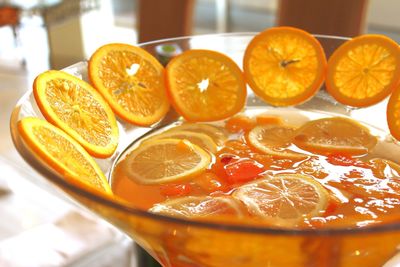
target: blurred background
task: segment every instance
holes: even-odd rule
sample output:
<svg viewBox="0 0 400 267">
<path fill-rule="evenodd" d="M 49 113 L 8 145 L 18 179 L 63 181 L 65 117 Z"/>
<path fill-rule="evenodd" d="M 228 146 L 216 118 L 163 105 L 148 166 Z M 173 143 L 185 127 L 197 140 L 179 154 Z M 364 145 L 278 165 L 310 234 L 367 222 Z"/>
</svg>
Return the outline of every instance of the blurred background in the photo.
<svg viewBox="0 0 400 267">
<path fill-rule="evenodd" d="M 122 0 L 0 0 L 0 266 L 135 266 L 136 262 L 132 242 L 107 224 L 66 200 L 40 186 L 31 183 L 29 178 L 37 175 L 20 157 L 12 146 L 8 123 L 12 109 L 23 93 L 30 89 L 34 78 L 41 72 L 50 69 L 60 69 L 88 58 L 100 45 L 112 42 L 122 42 L 134 44 L 158 39 L 188 35 L 230 32 L 257 32 L 275 25 L 289 25 L 299 27 L 316 34 L 338 35 L 351 37 L 364 33 L 374 33 L 385 34 L 400 43 L 400 2 L 396 0 L 332 0 L 328 1 L 312 0 Z"/>
</svg>

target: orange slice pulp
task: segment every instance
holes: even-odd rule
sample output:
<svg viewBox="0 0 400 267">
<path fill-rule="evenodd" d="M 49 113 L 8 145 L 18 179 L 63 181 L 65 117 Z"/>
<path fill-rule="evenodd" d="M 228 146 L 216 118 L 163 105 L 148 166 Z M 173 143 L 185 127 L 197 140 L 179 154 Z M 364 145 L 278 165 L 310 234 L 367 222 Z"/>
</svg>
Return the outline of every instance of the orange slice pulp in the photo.
<svg viewBox="0 0 400 267">
<path fill-rule="evenodd" d="M 112 192 L 105 176 L 91 156 L 83 149 L 81 145 L 64 132 L 46 121 L 38 118 L 28 117 L 18 121 L 18 128 L 20 135 L 31 150 L 35 153 L 46 163 L 65 178 L 69 182 L 84 188 L 112 195 Z"/>
<path fill-rule="evenodd" d="M 364 107 L 378 103 L 390 94 L 398 83 L 400 78 L 400 49 L 397 43 L 387 37 L 380 35 L 374 35 L 370 34 L 357 37 L 346 42 L 334 51 L 328 62 L 328 68 L 326 80 L 326 86 L 329 93 L 339 102 L 346 105 L 357 107 Z"/>
<path fill-rule="evenodd" d="M 51 70 L 44 72 L 37 76 L 34 82 L 33 89 L 34 96 L 37 104 L 45 118 L 53 124 L 59 127 L 76 140 L 92 155 L 97 157 L 104 158 L 111 156 L 118 145 L 119 133 L 115 116 L 108 104 L 104 100 L 100 94 L 89 84 L 82 80 L 70 74 L 60 71 Z"/>
<path fill-rule="evenodd" d="M 243 65 L 245 77 L 252 90 L 267 103 L 277 106 L 287 106 L 299 104 L 311 98 L 320 88 L 325 78 L 326 61 L 325 54 L 321 45 L 315 37 L 302 30 L 290 27 L 274 27 L 266 30 L 255 36 L 247 46 L 243 60 Z"/>
<path fill-rule="evenodd" d="M 134 124 L 145 126 L 151 125 L 158 121 L 166 114 L 169 109 L 169 103 L 166 96 L 164 78 L 164 67 L 150 54 L 141 48 L 125 44 L 112 43 L 103 46 L 96 50 L 90 59 L 88 68 L 90 81 L 106 99 L 115 113 L 123 119 Z"/>
<path fill-rule="evenodd" d="M 179 114 L 189 121 L 214 121 L 227 118 L 240 111 L 244 106 L 246 98 L 246 87 L 242 73 L 240 69 L 232 59 L 218 52 L 207 50 L 188 50 L 172 59 L 169 63 L 166 68 L 167 85 L 168 93 L 171 103 Z"/>
</svg>

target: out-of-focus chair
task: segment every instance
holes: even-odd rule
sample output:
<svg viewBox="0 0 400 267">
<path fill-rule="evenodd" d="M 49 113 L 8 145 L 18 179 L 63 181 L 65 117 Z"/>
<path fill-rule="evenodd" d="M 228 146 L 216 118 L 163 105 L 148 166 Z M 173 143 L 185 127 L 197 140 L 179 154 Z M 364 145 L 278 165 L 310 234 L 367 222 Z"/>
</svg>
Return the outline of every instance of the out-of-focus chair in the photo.
<svg viewBox="0 0 400 267">
<path fill-rule="evenodd" d="M 300 28 L 314 34 L 323 34 L 340 36 L 353 37 L 364 33 L 365 29 L 365 25 L 368 6 L 368 0 L 284 0 L 278 0 L 277 20 L 276 24 L 279 26 L 292 26 Z"/>
<path fill-rule="evenodd" d="M 19 45 L 19 38 L 18 33 L 20 25 L 20 18 L 21 10 L 19 7 L 8 4 L 0 4 L 0 27 L 8 26 L 11 27 L 14 39 L 15 46 L 18 47 Z M 26 65 L 26 61 L 24 57 L 21 62 L 21 65 L 24 66 Z"/>
<path fill-rule="evenodd" d="M 18 28 L 20 24 L 20 15 L 21 11 L 18 7 L 6 4 L 0 4 L 0 27 L 6 26 L 10 26 L 12 29 L 15 41 L 17 44 L 18 36 Z"/>
<path fill-rule="evenodd" d="M 138 0 L 138 38 L 139 43 L 160 39 L 175 37 L 186 36 L 192 34 L 192 22 L 195 0 Z"/>
</svg>

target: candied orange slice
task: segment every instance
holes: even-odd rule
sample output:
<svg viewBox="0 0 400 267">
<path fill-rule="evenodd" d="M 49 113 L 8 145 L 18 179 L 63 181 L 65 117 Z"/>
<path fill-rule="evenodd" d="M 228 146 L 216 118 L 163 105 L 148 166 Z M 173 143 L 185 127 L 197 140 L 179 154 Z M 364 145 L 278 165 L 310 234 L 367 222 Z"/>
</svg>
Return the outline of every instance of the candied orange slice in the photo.
<svg viewBox="0 0 400 267">
<path fill-rule="evenodd" d="M 305 124 L 297 130 L 296 134 L 293 141 L 297 146 L 305 150 L 322 154 L 330 154 L 340 152 L 353 155 L 363 155 L 368 153 L 377 143 L 377 138 L 370 133 L 369 129 L 355 121 L 344 117 L 333 117 L 310 121 Z"/>
<path fill-rule="evenodd" d="M 370 34 L 360 36 L 352 39 L 346 42 L 334 51 L 328 62 L 328 68 L 326 82 L 326 86 L 329 93 L 339 102 L 346 105 L 357 107 L 364 107 L 378 103 L 389 95 L 398 83 L 400 78 L 400 50 L 398 44 L 389 38 L 381 35 L 374 35 Z"/>
<path fill-rule="evenodd" d="M 243 65 L 245 77 L 252 90 L 267 103 L 277 106 L 287 106 L 299 104 L 311 98 L 320 88 L 325 78 L 326 58 L 322 47 L 318 40 L 310 34 L 302 30 L 290 27 L 276 27 L 265 30 L 251 40 L 246 49 L 243 61 Z"/>
<path fill-rule="evenodd" d="M 228 136 L 228 135 L 225 130 L 221 127 L 216 126 L 208 124 L 200 123 L 185 123 L 167 130 L 167 132 L 174 131 L 188 131 L 206 134 L 206 135 L 210 136 L 217 145 L 223 145 L 226 140 L 227 140 Z"/>
<path fill-rule="evenodd" d="M 150 54 L 141 48 L 126 44 L 113 43 L 105 45 L 96 50 L 89 60 L 89 78 L 92 83 L 106 99 L 115 113 L 123 119 L 134 124 L 145 126 L 151 125 L 158 121 L 166 114 L 169 109 L 169 103 L 166 96 L 164 78 L 164 67 Z"/>
<path fill-rule="evenodd" d="M 44 120 L 38 118 L 28 117 L 18 121 L 18 128 L 20 135 L 29 148 L 42 160 L 65 178 L 69 182 L 82 187 L 86 189 L 93 190 L 108 194 L 113 194 L 105 176 L 97 164 L 89 154 L 84 149 L 81 145 L 63 131 Z"/>
<path fill-rule="evenodd" d="M 293 226 L 304 218 L 321 215 L 325 210 L 329 201 L 329 193 L 319 182 L 308 176 L 296 174 L 281 174 L 273 177 L 269 177 L 246 184 L 239 187 L 234 191 L 233 196 L 245 204 L 249 213 L 260 218 L 268 220 L 275 225 L 280 226 Z"/>
<path fill-rule="evenodd" d="M 400 86 L 398 86 L 394 92 L 393 92 L 388 101 L 386 113 L 388 126 L 391 134 L 393 137 L 400 141 L 400 90 Z"/>
<path fill-rule="evenodd" d="M 189 121 L 214 121 L 227 118 L 240 111 L 244 106 L 246 98 L 246 85 L 241 71 L 234 61 L 225 55 L 218 52 L 207 50 L 188 50 L 172 59 L 166 67 L 166 72 L 168 93 L 172 104 L 177 112 Z"/>
<path fill-rule="evenodd" d="M 124 161 L 124 168 L 128 177 L 138 183 L 143 184 L 163 184 L 171 182 L 175 182 L 184 180 L 200 174 L 207 168 L 211 161 L 210 154 L 198 146 L 191 143 L 187 140 L 171 139 L 160 139 L 158 140 L 151 140 L 144 142 L 138 147 L 131 151 L 126 157 Z"/>
<path fill-rule="evenodd" d="M 104 158 L 111 156 L 118 145 L 119 133 L 115 116 L 111 109 L 100 94 L 89 84 L 82 80 L 70 74 L 60 71 L 51 70 L 40 74 L 36 78 L 34 82 L 33 89 L 34 96 L 37 104 L 45 118 L 53 124 L 59 127 L 76 140 L 92 155 L 97 157 Z"/>
<path fill-rule="evenodd" d="M 247 137 L 249 144 L 258 150 L 264 153 L 277 157 L 284 158 L 299 159 L 303 159 L 307 157 L 307 155 L 293 151 L 290 147 L 292 144 L 292 140 L 296 131 L 295 128 L 283 125 L 278 125 L 268 124 L 255 127 L 249 132 Z"/>
<path fill-rule="evenodd" d="M 175 217 L 194 218 L 205 217 L 219 215 L 233 215 L 236 217 L 242 217 L 242 213 L 240 205 L 236 200 L 230 197 L 221 197 L 199 196 L 187 196 L 189 197 L 184 197 L 168 200 L 164 202 L 156 204 L 149 210 L 151 212 Z"/>
<path fill-rule="evenodd" d="M 149 140 L 162 139 L 181 139 L 181 140 L 185 139 L 198 146 L 201 148 L 206 150 L 214 154 L 217 150 L 217 146 L 211 137 L 203 133 L 199 133 L 187 131 L 181 131 L 175 130 L 177 131 L 171 131 L 152 136 Z"/>
</svg>

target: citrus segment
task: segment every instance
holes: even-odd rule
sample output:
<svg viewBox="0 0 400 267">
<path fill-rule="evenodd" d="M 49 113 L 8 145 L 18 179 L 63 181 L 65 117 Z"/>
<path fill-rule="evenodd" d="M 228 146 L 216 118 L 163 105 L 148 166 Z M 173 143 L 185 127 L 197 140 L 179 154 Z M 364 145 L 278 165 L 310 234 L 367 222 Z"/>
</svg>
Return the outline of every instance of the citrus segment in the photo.
<svg viewBox="0 0 400 267">
<path fill-rule="evenodd" d="M 320 88 L 325 78 L 326 58 L 322 47 L 318 40 L 308 33 L 299 29 L 288 27 L 275 27 L 263 31 L 252 39 L 246 49 L 243 61 L 243 65 L 245 77 L 252 90 L 267 103 L 277 106 L 286 106 L 299 104 L 311 98 Z"/>
<path fill-rule="evenodd" d="M 342 152 L 352 155 L 362 155 L 368 153 L 377 143 L 377 138 L 370 133 L 369 129 L 365 127 L 353 120 L 342 117 L 334 117 L 310 121 L 299 128 L 293 141 L 297 146 L 305 150 L 323 154 L 328 154 Z"/>
<path fill-rule="evenodd" d="M 390 131 L 391 135 L 398 140 L 400 140 L 400 86 L 396 88 L 396 89 L 392 94 L 389 99 L 386 112 L 388 126 Z"/>
<path fill-rule="evenodd" d="M 249 144 L 258 150 L 264 153 L 278 157 L 288 158 L 295 159 L 303 159 L 307 157 L 307 155 L 296 152 L 290 149 L 294 135 L 296 130 L 292 127 L 281 125 L 272 125 L 268 124 L 255 127 L 249 133 L 247 137 Z"/>
<path fill-rule="evenodd" d="M 184 123 L 184 124 L 174 127 L 168 130 L 167 131 L 167 132 L 174 131 L 188 131 L 206 134 L 206 135 L 210 136 L 217 145 L 223 145 L 226 140 L 227 140 L 228 136 L 226 132 L 223 128 L 216 126 L 208 124 L 200 123 Z"/>
<path fill-rule="evenodd" d="M 233 196 L 243 202 L 246 206 L 250 214 L 264 219 L 268 219 L 276 225 L 283 226 L 291 226 L 303 219 L 312 216 L 317 216 L 323 212 L 327 206 L 329 198 L 329 194 L 325 188 L 312 178 L 307 176 L 295 174 L 281 174 L 273 177 L 269 177 L 246 184 L 238 188 L 234 191 Z"/>
<path fill-rule="evenodd" d="M 348 41 L 335 50 L 328 62 L 328 68 L 326 82 L 326 86 L 329 93 L 339 102 L 346 105 L 357 107 L 363 107 L 375 104 L 382 100 L 390 94 L 398 83 L 400 78 L 400 50 L 397 43 L 385 36 L 369 34 L 357 37 Z"/>
<path fill-rule="evenodd" d="M 189 121 L 214 121 L 224 119 L 238 112 L 244 107 L 246 96 L 246 87 L 243 76 L 241 71 L 234 61 L 228 57 L 218 52 L 207 50 L 189 50 L 172 59 L 166 68 L 166 72 L 168 92 L 171 102 L 177 112 Z"/>
<path fill-rule="evenodd" d="M 63 130 L 77 141 L 92 155 L 103 158 L 111 156 L 115 150 L 118 144 L 119 133 L 115 115 L 99 93 L 90 85 L 82 80 L 70 74 L 60 71 L 51 70 L 44 72 L 37 76 L 34 82 L 33 89 L 34 96 L 39 108 L 46 119 Z"/>
<path fill-rule="evenodd" d="M 156 204 L 149 210 L 151 212 L 171 216 L 183 217 L 188 218 L 192 218 L 205 217 L 215 215 L 234 215 L 238 217 L 242 217 L 242 212 L 240 207 L 238 203 L 232 198 L 228 197 L 220 197 L 198 196 L 187 196 L 189 197 L 184 197 L 168 200 L 164 202 Z"/>
<path fill-rule="evenodd" d="M 125 120 L 134 124 L 145 126 L 153 124 L 161 119 L 167 112 L 169 108 L 169 103 L 166 96 L 164 78 L 164 67 L 150 54 L 141 48 L 126 44 L 113 43 L 105 45 L 96 50 L 89 60 L 89 78 L 92 83 L 106 99 L 116 114 Z"/>
<path fill-rule="evenodd" d="M 207 168 L 211 161 L 211 156 L 204 150 L 186 140 L 172 139 L 161 139 L 148 141 L 143 143 L 129 153 L 124 161 L 124 168 L 129 178 L 140 184 L 163 184 L 188 179 L 203 172 Z"/>
<path fill-rule="evenodd" d="M 106 178 L 95 161 L 77 142 L 64 132 L 46 121 L 41 119 L 31 117 L 27 117 L 18 122 L 18 128 L 20 135 L 27 145 L 32 150 L 45 162 L 61 175 L 69 182 L 76 184 L 85 188 L 99 191 L 108 194 L 113 194 Z"/>
<path fill-rule="evenodd" d="M 164 139 L 185 139 L 198 146 L 201 148 L 206 150 L 214 154 L 217 150 L 217 146 L 213 140 L 212 139 L 212 138 L 205 134 L 187 131 L 169 131 L 171 132 L 166 132 L 156 135 L 152 136 L 149 140 Z"/>
</svg>

